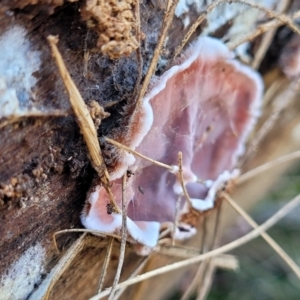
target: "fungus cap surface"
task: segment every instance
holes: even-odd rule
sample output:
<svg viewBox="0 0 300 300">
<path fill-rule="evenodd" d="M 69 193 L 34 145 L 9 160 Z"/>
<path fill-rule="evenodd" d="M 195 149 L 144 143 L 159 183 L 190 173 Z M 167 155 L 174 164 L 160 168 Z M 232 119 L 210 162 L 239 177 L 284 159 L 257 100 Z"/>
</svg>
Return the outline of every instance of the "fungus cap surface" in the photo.
<svg viewBox="0 0 300 300">
<path fill-rule="evenodd" d="M 111 175 L 113 179 L 112 191 L 118 203 L 121 203 L 121 177 L 128 169 L 134 174 L 128 180 L 127 187 L 128 211 L 128 232 L 135 240 L 151 248 L 157 241 L 159 233 L 159 224 L 174 222 L 176 215 L 176 202 L 180 199 L 179 213 L 180 223 L 187 225 L 182 232 L 178 226 L 174 237 L 181 239 L 189 237 L 196 232 L 193 224 L 189 224 L 185 216 L 191 209 L 201 211 L 213 208 L 218 191 L 224 187 L 226 183 L 238 175 L 235 167 L 240 156 L 244 153 L 246 140 L 254 125 L 260 112 L 259 108 L 263 90 L 262 80 L 256 72 L 234 60 L 233 55 L 220 40 L 207 37 L 200 37 L 189 47 L 175 65 L 159 77 L 153 78 L 147 94 L 132 115 L 126 132 L 117 138 L 119 142 L 151 158 L 169 165 L 176 165 L 179 151 L 183 153 L 183 178 L 193 206 L 187 205 L 179 179 L 178 173 L 170 171 L 141 158 L 136 158 L 122 150 L 118 150 L 118 161 Z M 115 214 L 107 215 L 106 205 L 110 202 L 104 187 L 98 186 L 88 199 L 89 207 L 82 216 L 82 222 L 88 228 L 111 232 L 119 230 L 121 226 L 121 217 Z"/>
</svg>

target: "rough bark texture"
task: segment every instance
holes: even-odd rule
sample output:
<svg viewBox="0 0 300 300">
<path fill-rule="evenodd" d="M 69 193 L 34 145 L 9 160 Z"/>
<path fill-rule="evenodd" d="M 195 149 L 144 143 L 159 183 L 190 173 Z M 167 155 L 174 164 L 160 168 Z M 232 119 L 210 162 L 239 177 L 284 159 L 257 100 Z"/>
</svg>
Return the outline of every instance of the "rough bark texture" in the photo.
<svg viewBox="0 0 300 300">
<path fill-rule="evenodd" d="M 61 256 L 56 253 L 52 240 L 52 234 L 60 229 L 81 228 L 79 216 L 85 201 L 86 194 L 96 174 L 90 164 L 86 148 L 71 110 L 68 99 L 46 40 L 49 34 L 59 35 L 59 48 L 67 66 L 86 103 L 95 100 L 105 107 L 112 116 L 102 122 L 99 131 L 99 137 L 115 130 L 123 130 L 127 120 L 123 113 L 125 106 L 132 104 L 132 96 L 137 76 L 137 60 L 134 52 L 130 57 L 111 60 L 97 52 L 91 52 L 87 70 L 84 52 L 93 50 L 97 41 L 97 34 L 86 26 L 80 15 L 80 8 L 85 1 L 72 3 L 61 1 L 54 1 L 50 4 L 46 1 L 3 1 L 0 5 L 0 35 L 17 25 L 26 28 L 32 47 L 41 53 L 41 68 L 33 75 L 38 79 L 33 105 L 37 109 L 43 111 L 44 116 L 21 117 L 11 118 L 5 117 L 0 120 L 0 277 L 10 276 L 10 268 L 27 250 L 36 245 L 41 245 L 45 252 L 43 266 L 32 279 L 37 281 L 32 285 L 28 284 L 27 297 L 39 284 L 41 279 L 50 271 Z M 55 286 L 51 299 L 86 299 L 94 295 L 106 250 L 107 240 L 97 237 L 91 237 L 87 246 L 76 258 L 72 265 Z M 246 162 L 245 170 L 297 149 L 300 142 L 299 133 L 293 134 L 295 128 L 299 127 L 299 103 L 293 101 L 283 112 L 280 119 L 268 134 L 253 157 Z M 165 8 L 162 1 L 142 1 L 141 6 L 141 29 L 146 37 L 141 46 L 143 61 L 143 73 L 145 74 L 154 50 Z M 159 277 L 129 289 L 124 299 L 164 299 L 171 292 L 177 282 L 192 270 L 186 269 L 167 274 L 165 278 Z M 236 190 L 236 197 L 245 208 L 251 207 L 270 186 L 274 184 L 286 167 L 286 165 L 243 185 Z M 175 18 L 160 63 L 159 73 L 186 31 L 180 18 Z M 128 248 L 122 279 L 126 278 L 141 259 Z M 156 254 L 148 263 L 147 270 L 175 261 L 175 259 Z M 107 287 L 111 284 L 118 258 L 119 243 L 115 242 L 114 251 L 109 274 L 106 281 Z M 58 239 L 60 249 L 66 249 L 76 238 L 77 234 L 62 234 Z M 225 230 L 234 218 L 230 209 L 223 207 L 221 227 Z M 224 37 L 232 21 L 228 21 L 214 32 L 216 36 Z M 263 62 L 264 74 L 269 74 L 274 65 L 269 59 Z M 209 222 L 208 227 L 212 232 L 215 212 L 208 216 Z M 200 245 L 201 233 L 187 244 Z M 109 148 L 102 144 L 106 160 L 109 166 Z M 53 110 L 60 110 L 65 116 L 50 116 Z M 195 20 L 197 14 L 195 10 L 189 13 L 191 21 Z M 266 106 L 265 114 L 267 117 L 273 108 Z M 17 292 L 10 299 L 21 299 Z M 26 264 L 18 270 L 21 274 L 26 268 Z M 275 79 L 282 78 L 282 74 L 276 73 Z M 282 44 L 278 43 L 277 50 L 282 48 Z M 276 51 L 271 47 L 270 55 Z M 195 35 L 201 32 L 201 27 Z M 286 80 L 284 86 L 289 85 Z M 0 295 L 0 299 L 6 299 Z"/>
</svg>

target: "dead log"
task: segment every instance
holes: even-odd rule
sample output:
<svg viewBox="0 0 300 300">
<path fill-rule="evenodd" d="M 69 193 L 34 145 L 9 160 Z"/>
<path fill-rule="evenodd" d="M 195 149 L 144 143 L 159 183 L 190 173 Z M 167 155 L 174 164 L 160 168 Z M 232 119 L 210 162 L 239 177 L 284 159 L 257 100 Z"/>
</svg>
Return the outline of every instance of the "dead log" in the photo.
<svg viewBox="0 0 300 300">
<path fill-rule="evenodd" d="M 94 99 L 110 113 L 110 117 L 102 120 L 98 133 L 106 162 L 110 166 L 109 148 L 100 138 L 110 133 L 124 130 L 127 120 L 124 110 L 134 104 L 136 81 L 138 77 L 139 60 L 135 52 L 112 59 L 101 53 L 103 40 L 99 39 L 102 28 L 97 18 L 86 13 L 86 1 L 21 1 L 1 1 L 0 6 L 0 97 L 10 97 L 10 107 L 0 106 L 0 213 L 1 217 L 0 238 L 0 299 L 28 299 L 78 236 L 74 233 L 58 235 L 58 244 L 62 254 L 57 254 L 52 239 L 54 232 L 64 229 L 82 228 L 79 217 L 83 207 L 87 192 L 97 175 L 90 163 L 88 152 L 70 105 L 69 100 L 46 39 L 49 34 L 59 36 L 59 48 L 69 71 L 84 100 L 89 105 Z M 76 257 L 71 266 L 54 286 L 51 299 L 87 299 L 96 293 L 99 277 L 105 256 L 108 239 L 90 236 L 85 247 Z M 245 171 L 299 148 L 299 102 L 291 100 L 288 105 L 282 107 L 276 121 L 242 166 Z M 256 30 L 258 22 L 265 22 L 264 14 L 241 4 L 233 4 L 229 9 L 221 5 L 208 13 L 206 20 L 198 27 L 189 40 L 190 42 L 201 33 L 225 39 L 229 44 L 239 40 L 245 34 Z M 291 87 L 291 82 L 278 70 L 278 66 L 274 64 L 292 33 L 284 24 L 274 25 L 274 30 L 281 26 L 272 42 L 263 49 L 269 53 L 262 62 L 260 71 L 264 74 L 266 90 L 275 89 L 271 98 L 265 105 L 262 118 L 256 133 L 274 112 L 274 100 Z M 140 5 L 141 34 L 139 48 L 141 52 L 144 79 L 154 52 L 167 4 L 163 1 L 143 1 Z M 168 63 L 189 28 L 211 1 L 200 1 L 197 11 L 195 2 L 190 10 L 174 18 L 162 51 L 156 73 L 160 74 L 169 67 Z M 189 268 L 161 276 L 129 288 L 124 299 L 165 299 L 176 284 L 183 284 L 181 279 L 191 273 Z M 235 197 L 247 210 L 254 205 L 287 168 L 284 164 L 270 173 L 261 175 L 237 187 Z M 143 258 L 138 256 L 128 247 L 121 280 L 125 280 Z M 150 270 L 177 260 L 160 254 L 154 254 L 143 270 Z M 108 275 L 104 285 L 110 286 L 115 273 L 119 252 L 119 242 L 115 242 Z M 224 232 L 236 217 L 230 208 L 223 206 L 220 226 Z M 277 0 L 270 9 L 279 13 L 293 12 L 297 10 L 296 4 L 285 5 L 285 1 Z M 265 37 L 258 36 L 249 46 L 252 57 L 256 58 Z M 207 219 L 208 238 L 212 239 L 215 216 L 216 211 Z M 187 243 L 194 246 L 199 245 L 203 234 L 200 229 L 200 235 Z M 8 72 L 10 65 L 19 68 L 14 76 Z M 243 60 L 243 55 L 250 52 L 242 50 L 238 53 Z M 278 82 L 278 88 L 274 87 L 273 82 Z M 249 23 L 243 22 L 247 15 Z"/>
</svg>

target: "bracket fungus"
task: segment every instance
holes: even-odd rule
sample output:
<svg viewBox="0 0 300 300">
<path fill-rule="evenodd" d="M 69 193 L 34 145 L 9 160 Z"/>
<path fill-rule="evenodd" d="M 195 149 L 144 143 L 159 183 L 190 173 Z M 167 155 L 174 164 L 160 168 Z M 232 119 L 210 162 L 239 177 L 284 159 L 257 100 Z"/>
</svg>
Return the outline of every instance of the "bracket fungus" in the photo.
<svg viewBox="0 0 300 300">
<path fill-rule="evenodd" d="M 197 217 L 203 211 L 213 208 L 219 192 L 230 181 L 238 175 L 237 165 L 238 159 L 244 152 L 246 140 L 260 113 L 260 106 L 263 90 L 263 83 L 258 73 L 234 59 L 233 55 L 221 41 L 208 37 L 199 37 L 174 64 L 163 76 L 153 78 L 147 93 L 130 118 L 128 126 L 122 135 L 112 136 L 114 140 L 146 156 L 170 166 L 170 168 L 164 168 L 140 157 L 135 156 L 124 149 L 116 148 L 117 162 L 111 174 L 112 190 L 117 203 L 121 203 L 122 189 L 122 177 L 129 169 L 132 175 L 128 180 L 126 191 L 128 204 L 127 229 L 130 236 L 137 242 L 149 247 L 154 247 L 158 240 L 161 226 L 172 223 L 177 225 L 174 238 L 179 239 L 187 238 L 196 233 L 195 211 Z M 107 214 L 108 195 L 102 186 L 97 185 L 90 191 L 82 217 L 82 223 L 87 228 L 111 233 L 120 231 L 123 216 L 115 213 Z M 178 152 L 182 152 L 183 160 L 182 166 L 178 165 Z"/>
</svg>

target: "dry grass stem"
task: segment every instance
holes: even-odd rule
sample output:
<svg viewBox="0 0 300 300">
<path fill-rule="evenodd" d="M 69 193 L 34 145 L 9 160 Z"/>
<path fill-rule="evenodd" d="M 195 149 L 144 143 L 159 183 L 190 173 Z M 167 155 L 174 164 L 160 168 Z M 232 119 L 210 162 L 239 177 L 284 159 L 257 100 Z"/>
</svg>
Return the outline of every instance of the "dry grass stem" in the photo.
<svg viewBox="0 0 300 300">
<path fill-rule="evenodd" d="M 38 118 L 57 117 L 65 117 L 69 115 L 70 114 L 68 111 L 58 110 L 54 110 L 45 112 L 38 111 L 28 112 L 20 114 L 15 115 L 11 115 L 7 117 L 5 117 L 4 121 L 0 122 L 0 130 L 8 125 L 9 125 L 13 124 L 17 122 L 20 122 L 20 120 L 28 118 Z"/>
<path fill-rule="evenodd" d="M 278 95 L 274 101 L 274 110 L 270 113 L 270 117 L 263 123 L 261 127 L 256 134 L 255 138 L 251 142 L 249 148 L 241 161 L 241 163 L 250 158 L 257 150 L 258 146 L 265 137 L 269 131 L 273 128 L 280 115 L 284 109 L 290 105 L 299 89 L 300 85 L 300 76 L 290 84 L 290 86 L 285 89 L 282 93 Z"/>
<path fill-rule="evenodd" d="M 261 63 L 264 58 L 267 51 L 273 40 L 274 36 L 276 32 L 276 28 L 275 30 L 274 28 L 267 32 L 266 32 L 262 38 L 262 40 L 258 48 L 255 52 L 255 55 L 251 64 L 251 67 L 256 70 L 258 69 Z"/>
<path fill-rule="evenodd" d="M 210 264 L 214 265 L 217 269 L 218 268 L 234 271 L 239 269 L 239 263 L 236 257 L 232 255 L 226 254 L 222 254 L 217 256 L 210 259 Z M 207 276 L 207 265 L 209 264 L 209 260 L 204 260 L 200 265 L 195 275 L 191 284 L 190 284 L 188 288 L 180 299 L 181 300 L 188 300 L 199 285 L 200 281 Z"/>
<path fill-rule="evenodd" d="M 178 195 L 177 198 L 175 206 L 175 217 L 172 230 L 172 244 L 174 247 L 175 243 L 175 238 L 176 230 L 178 226 L 180 218 L 179 212 L 180 210 L 181 201 L 182 195 Z"/>
<path fill-rule="evenodd" d="M 209 260 L 206 260 L 201 262 L 193 279 L 184 293 L 180 299 L 181 300 L 186 300 L 190 299 L 190 298 L 202 280 L 205 275 L 205 274 Z"/>
<path fill-rule="evenodd" d="M 284 163 L 286 163 L 296 159 L 300 158 L 300 150 L 299 150 L 292 153 L 286 155 L 279 158 L 266 163 L 255 168 L 241 175 L 237 180 L 237 184 L 241 184 L 250 179 L 268 170 Z"/>
<path fill-rule="evenodd" d="M 193 208 L 191 200 L 188 193 L 184 182 L 183 173 L 182 160 L 183 160 L 182 156 L 182 152 L 179 152 L 178 155 L 178 163 L 179 169 L 178 174 L 181 186 L 183 190 L 184 195 L 186 199 L 191 208 L 192 206 Z"/>
<path fill-rule="evenodd" d="M 284 261 L 291 269 L 300 280 L 300 268 L 282 248 L 265 232 L 261 232 L 261 236 L 273 249 Z M 227 193 L 223 193 L 223 196 L 232 207 L 250 224 L 254 229 L 259 227 L 259 225 L 241 208 Z"/>
<path fill-rule="evenodd" d="M 123 265 L 125 256 L 126 245 L 127 235 L 127 205 L 126 186 L 126 182 L 127 176 L 128 175 L 124 174 L 122 180 L 122 220 L 121 239 L 120 254 L 119 256 L 118 265 L 116 273 L 110 293 L 108 300 L 113 300 L 114 298 L 115 292 L 120 278 Z"/>
<path fill-rule="evenodd" d="M 113 247 L 114 238 L 111 237 L 109 240 L 107 247 L 107 250 L 104 262 L 102 268 L 101 274 L 99 279 L 97 292 L 98 294 L 102 291 L 103 287 L 107 272 L 110 260 L 111 260 L 111 255 Z"/>
<path fill-rule="evenodd" d="M 227 254 L 223 254 L 212 258 L 212 262 L 217 268 L 230 270 L 235 271 L 239 269 L 239 262 L 236 256 Z"/>
<path fill-rule="evenodd" d="M 159 162 L 148 157 L 118 142 L 112 139 L 105 137 L 105 141 L 123 150 L 127 151 L 127 152 L 144 159 L 149 161 L 154 164 L 162 167 L 167 169 L 172 172 L 174 171 L 174 166 L 172 166 Z"/>
<path fill-rule="evenodd" d="M 266 33 L 264 35 L 257 50 L 255 51 L 255 55 L 251 64 L 252 68 L 257 70 L 265 56 L 266 53 L 270 46 L 272 42 L 276 32 L 276 28 L 274 27 Z M 285 1 L 280 1 L 276 9 L 277 14 L 278 13 L 284 13 L 288 8 L 290 4 L 290 0 L 283 0 Z"/>
<path fill-rule="evenodd" d="M 58 252 L 60 252 L 59 251 L 56 240 L 56 235 L 64 233 L 77 232 L 85 233 L 89 233 L 97 236 L 106 237 L 112 237 L 116 239 L 121 240 L 121 237 L 118 235 L 105 232 L 93 230 L 81 228 L 77 228 L 73 229 L 67 229 L 58 231 L 53 234 L 53 242 Z"/>
<path fill-rule="evenodd" d="M 84 47 L 83 62 L 83 77 L 86 77 L 88 74 L 88 65 L 90 57 L 90 51 L 87 50 L 87 42 L 89 37 L 90 31 L 88 28 L 87 33 L 85 39 Z"/>
<path fill-rule="evenodd" d="M 200 245 L 200 253 L 203 254 L 204 252 L 206 236 L 207 236 L 207 217 L 208 216 L 204 215 L 203 220 L 201 231 L 202 233 Z"/>
<path fill-rule="evenodd" d="M 265 92 L 263 102 L 264 107 L 265 107 L 269 104 L 273 105 L 272 104 L 273 100 L 277 98 L 279 93 L 280 94 L 283 92 L 281 91 L 286 89 L 286 79 L 281 77 L 280 77 L 273 82 L 271 84 Z"/>
<path fill-rule="evenodd" d="M 172 226 L 168 226 L 168 227 L 161 232 L 160 231 L 159 240 L 167 236 L 168 234 L 172 232 Z"/>
<path fill-rule="evenodd" d="M 55 284 L 61 276 L 66 270 L 72 262 L 73 260 L 83 247 L 85 243 L 85 238 L 87 233 L 84 233 L 77 239 L 67 251 L 56 265 L 51 271 L 48 275 L 39 286 L 38 291 L 39 291 L 39 295 L 43 295 L 41 300 L 48 300 L 48 299 L 53 288 Z M 34 300 L 34 298 L 31 299 Z"/>
<path fill-rule="evenodd" d="M 189 287 L 182 297 L 182 299 L 181 300 L 185 299 L 185 300 L 189 299 L 190 295 L 194 292 L 197 286 L 202 286 L 202 282 L 204 282 L 207 276 L 206 273 L 208 268 L 211 263 L 211 262 L 215 257 L 213 259 L 209 259 L 202 262 L 199 266 L 195 276 L 194 277 Z M 221 207 L 220 205 L 217 209 L 217 214 L 215 220 L 213 236 L 211 247 L 210 246 L 209 250 L 213 250 L 216 247 L 220 232 L 220 225 Z M 201 253 L 205 252 L 204 251 L 205 239 L 202 242 L 201 248 L 202 248 Z M 206 224 L 206 220 L 205 218 L 205 222 Z"/>
<path fill-rule="evenodd" d="M 275 30 L 276 29 L 283 24 L 281 21 L 277 20 L 272 20 L 265 23 L 258 25 L 254 30 L 247 34 L 245 34 L 239 37 L 234 40 L 227 43 L 227 47 L 231 50 L 233 50 L 242 44 L 247 43 L 245 42 L 250 42 L 259 36 L 271 30 Z"/>
<path fill-rule="evenodd" d="M 184 47 L 189 40 L 192 35 L 207 17 L 208 14 L 221 4 L 226 3 L 242 3 L 246 5 L 260 10 L 266 13 L 269 18 L 274 18 L 273 22 L 269 22 L 268 24 L 262 25 L 257 26 L 257 29 L 252 33 L 242 38 L 241 40 L 228 43 L 228 48 L 233 49 L 243 43 L 251 40 L 269 30 L 282 25 L 285 24 L 298 34 L 300 34 L 299 28 L 294 24 L 293 19 L 299 18 L 298 13 L 290 17 L 283 14 L 277 13 L 264 7 L 251 2 L 246 1 L 242 0 L 216 0 L 211 4 L 200 14 L 198 18 L 190 27 L 188 31 L 179 45 L 175 50 L 173 55 L 172 60 L 178 56 L 182 51 Z"/>
<path fill-rule="evenodd" d="M 109 195 L 111 203 L 114 208 L 116 212 L 120 213 L 120 210 L 115 202 L 114 197 L 110 189 L 109 176 L 108 172 L 104 163 L 98 139 L 97 132 L 92 119 L 89 111 L 69 73 L 60 54 L 56 45 L 58 41 L 58 38 L 51 35 L 47 38 L 51 47 L 52 53 L 58 67 L 59 71 L 69 95 L 69 99 L 72 107 L 74 111 L 80 129 L 88 148 L 92 164 L 99 176 L 102 183 L 106 190 Z"/>
<path fill-rule="evenodd" d="M 216 211 L 216 215 L 214 227 L 213 237 L 210 248 L 209 249 L 211 250 L 217 247 L 219 240 L 221 232 L 220 221 L 222 209 L 222 201 L 218 207 L 217 207 Z"/>
<path fill-rule="evenodd" d="M 261 225 L 252 231 L 240 238 L 216 249 L 201 255 L 168 265 L 148 272 L 119 284 L 118 284 L 117 288 L 122 288 L 126 286 L 129 286 L 156 276 L 188 266 L 216 256 L 225 253 L 243 245 L 259 236 L 263 232 L 267 230 L 277 223 L 281 219 L 297 207 L 300 203 L 300 195 L 298 195 L 283 207 L 276 213 Z M 109 295 L 111 288 L 109 288 L 101 293 L 89 299 L 91 300 L 97 300 Z"/>
<path fill-rule="evenodd" d="M 91 158 L 95 168 L 97 171 L 101 168 L 103 168 L 104 163 L 102 158 L 99 154 L 101 152 L 96 130 L 88 109 L 81 96 L 75 84 L 71 78 L 69 73 L 58 50 L 56 45 L 58 41 L 58 38 L 53 36 L 49 36 L 48 39 L 51 47 L 52 53 L 55 59 L 62 78 L 70 97 L 70 102 L 75 114 L 81 131 L 87 144 Z"/>
<path fill-rule="evenodd" d="M 213 281 L 216 268 L 216 266 L 213 262 L 211 258 L 208 262 L 207 267 L 205 271 L 205 276 L 203 276 L 203 283 L 201 284 L 200 285 L 198 289 L 198 295 L 196 299 L 197 300 L 205 300 L 207 297 L 210 291 Z M 205 262 L 204 260 L 203 264 Z"/>
<path fill-rule="evenodd" d="M 128 279 L 131 279 L 138 275 L 146 265 L 150 259 L 151 256 L 150 255 L 148 256 L 143 258 L 141 262 L 140 262 L 138 266 L 131 274 Z M 123 287 L 125 288 L 120 289 L 116 292 L 114 300 L 118 300 L 124 292 L 125 291 L 127 287 Z"/>
<path fill-rule="evenodd" d="M 198 249 L 187 247 L 186 246 L 184 247 L 177 245 L 169 245 L 163 244 L 158 246 L 153 250 L 158 253 L 163 255 L 172 256 L 170 257 L 188 258 L 195 257 L 201 254 Z"/>
<path fill-rule="evenodd" d="M 86 77 L 88 73 L 88 64 L 90 57 L 90 52 L 88 51 L 86 52 L 84 52 L 84 57 L 83 61 L 84 61 L 83 73 L 83 77 Z"/>
<path fill-rule="evenodd" d="M 267 17 L 276 19 L 287 25 L 291 29 L 295 32 L 300 35 L 300 30 L 298 26 L 296 25 L 291 17 L 284 14 L 281 14 L 269 9 L 268 9 L 265 7 L 247 0 L 228 0 L 228 2 L 233 3 L 242 3 L 248 6 L 255 8 L 264 12 L 267 16 Z"/>
<path fill-rule="evenodd" d="M 160 33 L 153 56 L 149 68 L 145 77 L 138 96 L 136 104 L 137 106 L 140 105 L 148 87 L 150 82 L 150 80 L 156 69 L 157 64 L 161 51 L 164 42 L 169 28 L 172 22 L 174 16 L 175 10 L 179 0 L 174 0 L 172 4 L 168 10 L 166 10 L 162 24 Z"/>
<path fill-rule="evenodd" d="M 135 86 L 134 90 L 133 97 L 136 98 L 139 92 L 140 83 L 142 78 L 143 62 L 141 50 L 141 46 L 136 49 L 136 54 L 138 65 L 138 72 Z M 136 22 L 136 36 L 138 44 L 141 45 L 141 39 L 140 20 L 140 1 L 138 0 L 136 2 L 135 8 Z"/>
<path fill-rule="evenodd" d="M 266 23 L 259 25 L 251 32 L 240 37 L 233 41 L 227 43 L 228 48 L 232 50 L 236 48 L 240 45 L 246 42 L 249 42 L 253 40 L 257 37 L 261 35 L 270 30 L 276 29 L 284 24 L 285 23 L 277 19 L 266 22 Z M 296 11 L 291 17 L 292 20 L 297 20 L 300 16 L 300 11 Z"/>
<path fill-rule="evenodd" d="M 174 60 L 179 54 L 181 54 L 184 47 L 189 40 L 191 36 L 195 31 L 202 23 L 207 17 L 208 13 L 209 13 L 215 8 L 219 5 L 225 2 L 227 2 L 223 0 L 216 0 L 211 4 L 200 14 L 198 18 L 190 27 L 188 31 L 184 37 L 181 42 L 177 47 L 174 52 L 172 59 L 170 61 Z"/>
</svg>

